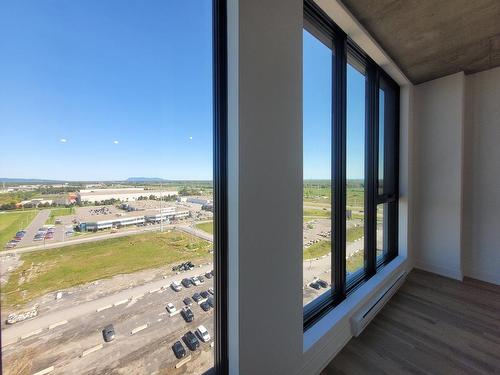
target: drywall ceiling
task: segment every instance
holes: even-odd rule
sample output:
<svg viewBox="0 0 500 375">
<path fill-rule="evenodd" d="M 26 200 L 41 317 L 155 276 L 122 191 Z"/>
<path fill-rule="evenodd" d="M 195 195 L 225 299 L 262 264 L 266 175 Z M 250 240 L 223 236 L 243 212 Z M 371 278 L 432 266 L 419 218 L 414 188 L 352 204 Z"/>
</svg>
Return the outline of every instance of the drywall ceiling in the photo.
<svg viewBox="0 0 500 375">
<path fill-rule="evenodd" d="M 420 83 L 461 71 L 469 74 L 500 66 L 500 0 L 343 0 L 344 4 L 382 47 L 394 60 L 414 84 Z"/>
</svg>

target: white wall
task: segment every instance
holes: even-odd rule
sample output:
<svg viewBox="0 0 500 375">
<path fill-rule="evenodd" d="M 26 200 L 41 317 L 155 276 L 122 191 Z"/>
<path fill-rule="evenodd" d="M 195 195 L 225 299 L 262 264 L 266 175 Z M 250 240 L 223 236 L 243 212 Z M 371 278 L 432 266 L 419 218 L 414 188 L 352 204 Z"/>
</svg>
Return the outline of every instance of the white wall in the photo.
<svg viewBox="0 0 500 375">
<path fill-rule="evenodd" d="M 414 181 L 415 203 L 415 266 L 433 272 L 457 279 L 462 279 L 461 258 L 461 215 L 462 193 L 462 134 L 464 126 L 464 115 L 463 111 L 465 78 L 462 72 L 428 82 L 415 87 L 414 103 L 416 176 Z"/>
<path fill-rule="evenodd" d="M 495 283 L 500 285 L 500 67 L 479 73 L 467 76 L 466 109 L 466 140 L 464 154 L 465 165 L 464 176 L 464 190 L 465 194 L 463 223 L 464 227 L 464 275 Z"/>
<path fill-rule="evenodd" d="M 416 86 L 414 100 L 416 180 L 414 184 L 415 196 L 415 249 L 413 253 L 416 267 L 457 279 L 467 276 L 500 285 L 500 67 L 468 76 L 459 73 L 438 79 Z"/>
</svg>

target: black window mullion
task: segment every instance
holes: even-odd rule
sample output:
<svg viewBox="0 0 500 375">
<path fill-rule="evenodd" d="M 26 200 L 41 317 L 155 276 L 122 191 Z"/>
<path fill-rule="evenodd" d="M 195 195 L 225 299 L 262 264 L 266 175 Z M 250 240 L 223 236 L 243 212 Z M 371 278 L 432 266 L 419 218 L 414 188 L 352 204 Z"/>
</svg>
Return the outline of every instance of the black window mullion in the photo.
<svg viewBox="0 0 500 375">
<path fill-rule="evenodd" d="M 332 131 L 333 137 L 332 157 L 333 195 L 334 199 L 333 202 L 332 228 L 334 228 L 332 237 L 333 251 L 332 258 L 333 262 L 332 267 L 335 271 L 335 280 L 340 299 L 344 299 L 347 291 L 346 288 L 346 216 L 346 87 L 347 53 L 347 41 L 345 37 L 337 38 L 334 69 L 334 88 L 333 127 Z"/>
<path fill-rule="evenodd" d="M 366 115 L 365 158 L 365 239 L 364 243 L 365 249 L 365 267 L 366 277 L 368 278 L 374 275 L 376 271 L 376 198 L 378 167 L 377 151 L 378 139 L 377 135 L 378 111 L 378 75 L 376 67 L 369 62 L 367 66 Z"/>
</svg>

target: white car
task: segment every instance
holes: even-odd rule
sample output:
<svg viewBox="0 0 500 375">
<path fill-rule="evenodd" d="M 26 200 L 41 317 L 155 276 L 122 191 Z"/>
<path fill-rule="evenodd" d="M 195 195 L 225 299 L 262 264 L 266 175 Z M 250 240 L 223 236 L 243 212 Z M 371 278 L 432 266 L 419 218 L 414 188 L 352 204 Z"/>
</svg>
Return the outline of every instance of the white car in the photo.
<svg viewBox="0 0 500 375">
<path fill-rule="evenodd" d="M 199 327 L 198 325 L 196 332 L 200 339 L 204 342 L 208 342 L 210 339 L 211 338 L 209 333 L 207 329 L 202 325 L 200 325 Z"/>
<path fill-rule="evenodd" d="M 175 306 L 171 303 L 167 303 L 166 308 L 169 313 L 174 313 L 176 310 Z"/>
<path fill-rule="evenodd" d="M 196 286 L 200 285 L 201 283 L 197 276 L 195 276 L 191 278 L 192 283 Z"/>
<path fill-rule="evenodd" d="M 177 281 L 173 281 L 170 286 L 172 290 L 176 291 L 174 292 L 179 292 L 182 288 L 181 283 Z"/>
</svg>

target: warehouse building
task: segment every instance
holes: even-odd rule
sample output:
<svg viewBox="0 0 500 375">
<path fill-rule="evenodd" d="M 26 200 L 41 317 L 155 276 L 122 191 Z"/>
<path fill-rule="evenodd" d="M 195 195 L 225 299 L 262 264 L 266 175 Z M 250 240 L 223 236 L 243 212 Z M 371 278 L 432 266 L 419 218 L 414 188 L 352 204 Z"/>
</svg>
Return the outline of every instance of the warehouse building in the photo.
<svg viewBox="0 0 500 375">
<path fill-rule="evenodd" d="M 113 199 L 126 202 L 129 201 L 135 201 L 142 198 L 148 198 L 153 195 L 156 198 L 171 196 L 176 196 L 179 192 L 171 190 L 167 191 L 151 190 L 147 190 L 143 188 L 108 188 L 106 189 L 82 189 L 77 194 L 77 200 L 79 203 L 84 202 L 99 202 Z"/>
</svg>

